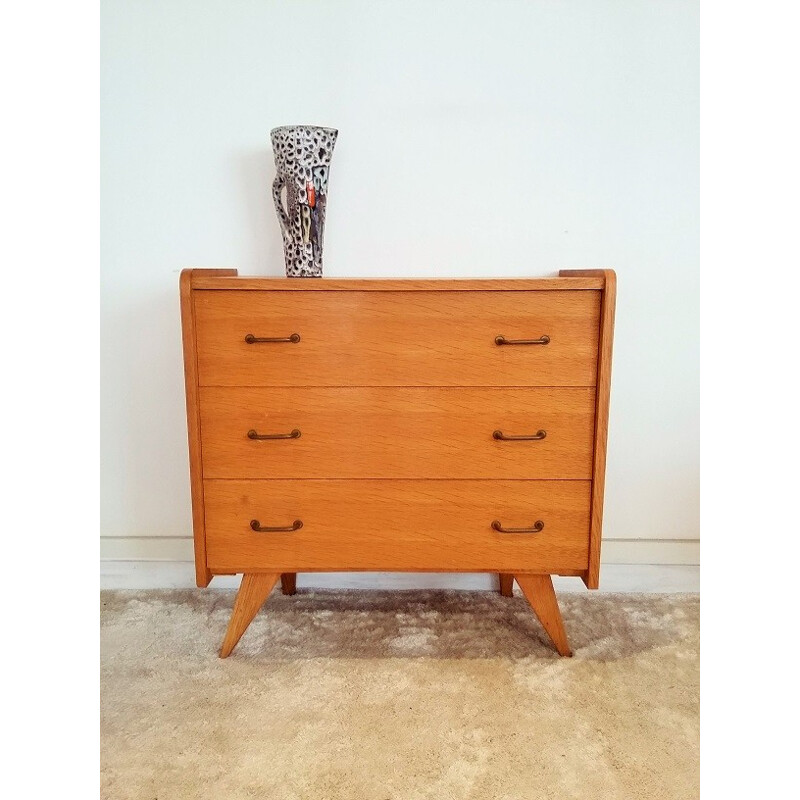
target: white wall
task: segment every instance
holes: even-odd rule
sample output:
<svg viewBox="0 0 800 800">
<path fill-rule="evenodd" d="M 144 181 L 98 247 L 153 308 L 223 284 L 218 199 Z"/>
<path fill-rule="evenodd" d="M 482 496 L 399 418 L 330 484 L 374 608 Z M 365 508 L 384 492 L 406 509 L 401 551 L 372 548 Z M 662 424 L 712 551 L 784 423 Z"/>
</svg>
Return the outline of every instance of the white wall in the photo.
<svg viewBox="0 0 800 800">
<path fill-rule="evenodd" d="M 102 15 L 102 558 L 191 560 L 191 525 L 178 294 L 178 272 L 185 266 L 236 266 L 241 274 L 282 275 L 283 267 L 279 230 L 269 191 L 274 172 L 268 133 L 276 125 L 313 122 L 340 130 L 332 165 L 325 248 L 325 274 L 332 277 L 518 277 L 550 274 L 563 267 L 616 267 L 619 285 L 608 461 L 604 560 L 609 563 L 698 563 L 698 5 L 682 0 L 573 0 L 417 2 L 274 2 L 259 0 L 104 0 Z"/>
</svg>

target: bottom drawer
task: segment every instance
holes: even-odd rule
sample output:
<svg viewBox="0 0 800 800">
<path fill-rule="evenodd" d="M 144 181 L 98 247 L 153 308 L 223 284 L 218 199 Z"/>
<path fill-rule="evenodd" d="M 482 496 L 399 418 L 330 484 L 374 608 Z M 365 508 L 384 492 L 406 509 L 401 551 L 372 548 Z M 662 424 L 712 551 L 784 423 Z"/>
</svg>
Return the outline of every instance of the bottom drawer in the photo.
<svg viewBox="0 0 800 800">
<path fill-rule="evenodd" d="M 414 570 L 578 573 L 588 568 L 591 481 L 479 480 L 213 480 L 205 482 L 205 510 L 208 568 L 213 572 L 367 570 L 396 571 Z M 529 528 L 541 520 L 543 527 L 536 533 L 504 533 L 491 528 L 496 519 L 505 528 Z M 287 527 L 299 519 L 303 526 L 293 531 L 256 532 L 250 525 L 255 519 L 264 527 Z"/>
</svg>

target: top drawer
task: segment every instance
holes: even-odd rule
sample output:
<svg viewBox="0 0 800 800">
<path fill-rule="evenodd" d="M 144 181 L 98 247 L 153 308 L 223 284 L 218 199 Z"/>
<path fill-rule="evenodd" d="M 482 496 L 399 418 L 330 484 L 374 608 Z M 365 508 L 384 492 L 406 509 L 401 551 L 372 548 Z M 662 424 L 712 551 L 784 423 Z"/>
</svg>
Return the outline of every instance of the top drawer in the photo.
<svg viewBox="0 0 800 800">
<path fill-rule="evenodd" d="M 200 290 L 194 292 L 199 383 L 208 386 L 595 386 L 601 292 L 592 290 L 531 291 L 331 292 Z M 510 341 L 549 339 L 546 344 L 496 344 L 498 335 Z M 245 337 L 287 339 L 296 333 L 300 341 L 248 342 Z"/>
</svg>

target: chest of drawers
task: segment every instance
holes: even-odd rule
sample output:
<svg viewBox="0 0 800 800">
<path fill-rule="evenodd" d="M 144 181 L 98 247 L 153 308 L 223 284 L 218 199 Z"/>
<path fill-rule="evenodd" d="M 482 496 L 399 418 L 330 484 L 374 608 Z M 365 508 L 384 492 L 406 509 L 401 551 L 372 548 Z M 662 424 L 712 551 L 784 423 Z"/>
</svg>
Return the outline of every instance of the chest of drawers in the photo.
<svg viewBox="0 0 800 800">
<path fill-rule="evenodd" d="M 214 574 L 244 574 L 220 655 L 228 656 L 279 579 L 285 593 L 293 593 L 297 571 L 430 571 L 499 573 L 501 593 L 510 595 L 514 578 L 561 655 L 571 654 L 550 576 L 580 576 L 590 589 L 598 586 L 616 275 L 610 270 L 563 270 L 558 277 L 523 280 L 313 280 L 238 277 L 235 270 L 194 270 L 181 274 L 181 302 L 197 586 L 207 586 Z"/>
</svg>

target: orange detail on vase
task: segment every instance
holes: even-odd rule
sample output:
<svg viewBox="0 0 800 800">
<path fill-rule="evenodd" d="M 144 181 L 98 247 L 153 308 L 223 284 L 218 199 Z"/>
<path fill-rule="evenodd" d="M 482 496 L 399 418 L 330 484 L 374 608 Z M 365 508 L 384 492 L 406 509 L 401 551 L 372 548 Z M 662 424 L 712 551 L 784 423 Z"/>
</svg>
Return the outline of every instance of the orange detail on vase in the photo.
<svg viewBox="0 0 800 800">
<path fill-rule="evenodd" d="M 316 204 L 316 192 L 314 184 L 311 182 L 307 182 L 307 193 L 309 205 L 310 207 L 314 208 Z"/>
</svg>

